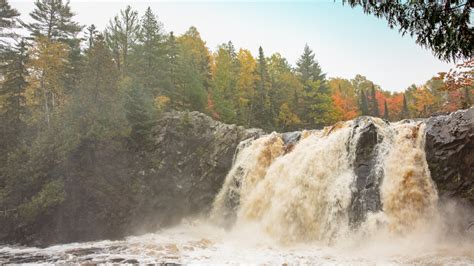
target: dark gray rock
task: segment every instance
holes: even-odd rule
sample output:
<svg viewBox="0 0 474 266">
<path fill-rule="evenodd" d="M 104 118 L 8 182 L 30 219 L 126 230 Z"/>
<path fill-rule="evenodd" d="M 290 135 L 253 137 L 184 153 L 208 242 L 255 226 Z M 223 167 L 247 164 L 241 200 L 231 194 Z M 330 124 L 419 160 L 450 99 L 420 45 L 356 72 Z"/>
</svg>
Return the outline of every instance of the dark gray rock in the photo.
<svg viewBox="0 0 474 266">
<path fill-rule="evenodd" d="M 355 227 L 365 220 L 368 212 L 378 212 L 382 207 L 380 196 L 379 185 L 381 181 L 383 173 L 376 168 L 378 150 L 377 145 L 382 141 L 382 137 L 378 132 L 372 118 L 368 117 L 359 117 L 354 121 L 355 125 L 353 128 L 352 139 L 357 131 L 360 134 L 355 147 L 354 156 L 353 167 L 356 178 L 352 188 L 352 196 L 351 205 L 349 213 L 349 221 L 351 226 Z"/>
<path fill-rule="evenodd" d="M 163 114 L 156 124 L 152 132 L 153 146 L 147 151 L 137 151 L 130 148 L 127 139 L 91 140 L 85 139 L 67 155 L 66 159 L 55 165 L 45 175 L 44 180 L 60 180 L 64 185 L 65 197 L 61 203 L 45 210 L 31 221 L 27 221 L 17 216 L 0 216 L 0 241 L 39 246 L 44 246 L 53 244 L 104 239 L 115 239 L 130 235 L 156 231 L 160 227 L 171 225 L 180 221 L 183 217 L 208 211 L 215 196 L 221 187 L 226 175 L 230 168 L 236 147 L 242 140 L 261 134 L 261 130 L 220 123 L 203 114 L 196 112 L 172 112 Z"/>
<path fill-rule="evenodd" d="M 470 206 L 474 206 L 474 108 L 458 111 L 447 115 L 443 115 L 432 117 L 426 120 L 426 142 L 425 144 L 426 156 L 432 178 L 435 182 L 439 192 L 442 197 L 455 198 L 464 200 L 470 202 Z"/>
</svg>

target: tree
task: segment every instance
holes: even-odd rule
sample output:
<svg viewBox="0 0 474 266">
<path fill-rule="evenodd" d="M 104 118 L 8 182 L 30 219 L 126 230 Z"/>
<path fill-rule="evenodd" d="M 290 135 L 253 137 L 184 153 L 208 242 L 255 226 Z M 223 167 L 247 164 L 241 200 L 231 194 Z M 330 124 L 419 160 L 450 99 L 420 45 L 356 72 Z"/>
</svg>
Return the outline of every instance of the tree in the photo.
<svg viewBox="0 0 474 266">
<path fill-rule="evenodd" d="M 142 150 L 146 150 L 150 148 L 151 140 L 151 133 L 153 125 L 153 102 L 150 93 L 140 87 L 135 83 L 128 89 L 125 104 L 126 117 L 131 128 L 130 135 L 131 145 L 133 149 Z"/>
<path fill-rule="evenodd" d="M 385 120 L 389 120 L 389 111 L 386 99 L 384 102 L 384 116 L 383 116 Z"/>
<path fill-rule="evenodd" d="M 237 114 L 238 96 L 237 88 L 238 70 L 237 56 L 231 42 L 220 45 L 214 59 L 215 62 L 213 74 L 213 87 L 211 93 L 214 109 L 222 121 L 229 123 L 234 123 Z"/>
<path fill-rule="evenodd" d="M 89 50 L 93 45 L 93 43 L 97 36 L 98 32 L 98 31 L 95 25 L 93 24 L 91 24 L 87 29 L 86 37 L 88 42 Z"/>
<path fill-rule="evenodd" d="M 69 5 L 69 1 L 57 0 L 36 0 L 35 5 L 35 9 L 29 14 L 35 22 L 29 23 L 24 25 L 31 33 L 35 37 L 45 37 L 49 40 L 61 40 L 63 41 L 73 39 L 83 28 L 76 22 L 72 21 L 74 14 L 71 10 Z"/>
<path fill-rule="evenodd" d="M 73 91 L 71 102 L 69 101 L 65 111 L 65 119 L 70 129 L 66 132 L 71 135 L 67 136 L 66 139 L 71 139 L 71 142 L 78 139 L 99 139 L 108 138 L 119 135 L 122 136 L 126 133 L 127 124 L 123 107 L 123 99 L 121 91 L 118 84 L 120 74 L 107 47 L 103 35 L 98 35 L 93 42 L 93 46 L 87 51 L 85 64 L 78 90 Z"/>
<path fill-rule="evenodd" d="M 237 56 L 239 66 L 239 70 L 237 83 L 238 99 L 238 113 L 237 118 L 239 119 L 239 123 L 244 125 L 249 126 L 253 125 L 253 118 L 252 114 L 254 106 L 252 104 L 252 100 L 254 99 L 256 92 L 256 86 L 258 78 L 257 71 L 257 63 L 255 59 L 249 50 L 240 49 Z"/>
<path fill-rule="evenodd" d="M 10 46 L 10 42 L 4 39 L 15 37 L 16 33 L 9 31 L 18 27 L 17 22 L 18 16 L 20 15 L 19 12 L 11 7 L 7 0 L 0 0 L 0 53 L 4 52 L 5 49 Z"/>
<path fill-rule="evenodd" d="M 257 81 L 256 93 L 255 98 L 253 102 L 253 110 L 256 122 L 260 125 L 267 128 L 271 127 L 272 125 L 270 109 L 269 95 L 270 85 L 269 75 L 267 69 L 267 64 L 262 47 L 259 47 L 259 55 L 257 61 L 257 73 L 259 78 Z"/>
<path fill-rule="evenodd" d="M 38 115 L 44 114 L 44 121 L 48 127 L 51 121 L 51 118 L 56 109 L 64 103 L 66 97 L 64 87 L 66 67 L 69 49 L 67 45 L 61 42 L 47 39 L 46 37 L 39 37 L 31 51 L 31 60 L 29 60 L 28 68 L 30 69 L 30 85 L 27 90 L 29 105 L 37 111 L 34 112 L 35 120 L 39 118 Z"/>
<path fill-rule="evenodd" d="M 403 94 L 403 105 L 401 115 L 401 119 L 404 119 L 409 118 L 410 115 L 407 102 L 406 96 L 407 95 Z"/>
<path fill-rule="evenodd" d="M 165 80 L 166 78 L 167 61 L 166 54 L 166 36 L 163 30 L 163 26 L 158 20 L 157 16 L 153 13 L 149 6 L 141 20 L 140 30 L 138 34 L 138 44 L 133 47 L 131 59 L 132 63 L 130 69 L 136 81 L 142 84 L 143 88 L 151 92 L 152 97 L 164 93 L 163 87 L 167 84 Z"/>
<path fill-rule="evenodd" d="M 379 109 L 376 94 L 375 87 L 372 83 L 371 91 L 370 102 L 371 115 L 375 117 L 380 117 L 380 113 Z"/>
<path fill-rule="evenodd" d="M 188 64 L 196 70 L 202 83 L 202 85 L 206 91 L 209 91 L 211 83 L 211 70 L 210 68 L 211 56 L 206 44 L 202 39 L 198 30 L 194 27 L 190 27 L 184 34 L 177 39 L 177 42 L 179 46 L 180 56 L 184 57 L 188 60 Z"/>
<path fill-rule="evenodd" d="M 301 124 L 301 120 L 298 115 L 299 107 L 299 95 L 303 95 L 303 86 L 294 73 L 292 68 L 286 59 L 282 57 L 279 53 L 275 53 L 267 59 L 267 64 L 271 89 L 269 95 L 271 114 L 279 115 L 271 119 L 276 120 L 275 124 L 279 130 L 283 129 L 287 130 L 291 129 L 295 129 Z M 290 123 L 285 125 L 283 121 Z M 286 118 L 282 120 L 282 115 Z"/>
<path fill-rule="evenodd" d="M 179 109 L 195 110 L 204 112 L 206 110 L 208 94 L 211 84 L 210 53 L 196 28 L 191 26 L 186 33 L 176 39 L 177 49 L 177 54 L 174 59 L 176 62 L 175 69 L 171 70 L 175 73 L 173 82 L 175 87 L 175 91 L 170 91 L 173 100 L 173 104 Z"/>
<path fill-rule="evenodd" d="M 431 49 L 438 58 L 448 61 L 455 61 L 458 59 L 470 59 L 473 57 L 474 35 L 474 30 L 470 23 L 471 9 L 473 5 L 473 1 L 467 0 L 437 1 L 404 1 L 400 0 L 390 1 L 343 0 L 353 6 L 362 6 L 365 12 L 380 17 L 386 18 L 391 29 L 397 26 L 403 35 L 408 33 L 412 36 L 416 36 L 416 41 L 419 45 Z"/>
<path fill-rule="evenodd" d="M 1 121 L 1 132 L 2 134 L 0 146 L 3 147 L 6 152 L 11 151 L 17 146 L 21 136 L 22 136 L 26 125 L 25 119 L 28 110 L 26 106 L 25 90 L 28 85 L 27 81 L 28 71 L 26 66 L 28 58 L 26 43 L 22 40 L 14 49 L 9 52 L 9 59 L 7 63 L 1 67 L 3 79 L 0 84 L 0 97 L 3 98 L 3 102 L 0 115 Z M 5 156 L 4 152 L 1 156 Z"/>
<path fill-rule="evenodd" d="M 111 20 L 110 20 L 105 32 L 105 38 L 108 45 L 113 52 L 115 62 L 122 75 L 126 75 L 129 62 L 128 63 L 128 58 L 131 48 L 137 41 L 140 28 L 138 16 L 138 12 L 134 10 L 128 5 L 125 10 L 121 10 L 119 15 L 117 15 Z"/>
<path fill-rule="evenodd" d="M 329 88 L 326 83 L 325 75 L 322 71 L 319 65 L 314 58 L 315 56 L 307 44 L 303 52 L 302 56 L 298 59 L 297 64 L 296 72 L 300 79 L 304 87 L 303 104 L 303 112 L 301 115 L 307 126 L 312 127 L 314 126 L 319 127 L 326 125 L 332 122 L 334 116 L 333 114 L 332 101 Z"/>
<path fill-rule="evenodd" d="M 345 120 L 349 120 L 355 118 L 359 113 L 358 101 L 358 97 L 351 82 L 348 80 L 340 78 L 333 78 L 329 80 L 328 84 L 331 90 L 331 94 L 334 107 L 335 111 L 335 115 L 334 120 L 338 121 Z"/>
<path fill-rule="evenodd" d="M 368 102 L 367 97 L 364 91 L 365 90 L 361 90 L 359 96 L 360 96 L 359 103 L 359 107 L 361 114 L 365 116 L 370 114 L 369 113 Z"/>
</svg>

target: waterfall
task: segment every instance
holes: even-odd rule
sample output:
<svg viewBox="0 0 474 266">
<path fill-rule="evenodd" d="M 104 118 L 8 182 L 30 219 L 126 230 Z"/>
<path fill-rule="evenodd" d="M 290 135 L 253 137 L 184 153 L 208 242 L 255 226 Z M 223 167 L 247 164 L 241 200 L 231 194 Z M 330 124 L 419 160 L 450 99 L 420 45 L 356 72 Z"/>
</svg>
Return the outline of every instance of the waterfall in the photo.
<svg viewBox="0 0 474 266">
<path fill-rule="evenodd" d="M 341 123 L 319 130 L 297 132 L 281 134 L 273 133 L 242 142 L 237 150 L 233 165 L 225 180 L 224 185 L 215 200 L 211 214 L 211 220 L 229 228 L 238 228 L 246 224 L 253 224 L 268 235 L 282 243 L 317 241 L 331 243 L 346 239 L 358 233 L 371 234 L 382 231 L 392 234 L 403 234 L 420 227 L 423 223 L 436 217 L 437 192 L 429 172 L 424 151 L 424 126 L 422 122 L 408 121 L 389 123 L 377 118 L 362 117 L 355 120 Z"/>
</svg>

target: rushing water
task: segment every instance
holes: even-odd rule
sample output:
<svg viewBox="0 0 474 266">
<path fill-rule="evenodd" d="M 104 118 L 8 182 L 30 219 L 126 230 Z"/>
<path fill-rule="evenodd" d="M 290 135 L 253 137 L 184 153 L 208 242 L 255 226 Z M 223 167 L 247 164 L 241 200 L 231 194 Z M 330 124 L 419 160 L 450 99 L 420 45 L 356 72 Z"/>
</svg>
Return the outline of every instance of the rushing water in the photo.
<svg viewBox="0 0 474 266">
<path fill-rule="evenodd" d="M 151 234 L 128 238 L 122 241 L 105 241 L 55 246 L 44 249 L 0 246 L 0 262 L 36 262 L 147 263 L 160 262 L 183 263 L 251 263 L 264 264 L 305 263 L 315 264 L 338 263 L 364 264 L 371 263 L 389 264 L 408 263 L 474 264 L 473 233 L 468 233 L 463 237 L 448 236 L 442 213 L 438 208 L 438 197 L 435 185 L 431 179 L 424 152 L 424 125 L 420 122 L 405 122 L 389 124 L 379 119 L 364 118 L 357 121 L 350 121 L 317 131 L 305 131 L 286 135 L 274 133 L 242 142 L 238 147 L 233 164 L 215 201 L 209 218 L 189 219 L 178 226 Z M 374 175 L 370 188 L 376 191 L 375 196 L 358 198 L 362 203 L 381 207 L 366 210 L 357 217 L 365 217 L 360 223 L 352 223 L 350 217 L 357 210 L 352 207 L 358 179 L 354 169 L 359 138 L 368 124 L 375 127 L 378 137 L 373 153 L 375 163 L 372 170 Z"/>
</svg>

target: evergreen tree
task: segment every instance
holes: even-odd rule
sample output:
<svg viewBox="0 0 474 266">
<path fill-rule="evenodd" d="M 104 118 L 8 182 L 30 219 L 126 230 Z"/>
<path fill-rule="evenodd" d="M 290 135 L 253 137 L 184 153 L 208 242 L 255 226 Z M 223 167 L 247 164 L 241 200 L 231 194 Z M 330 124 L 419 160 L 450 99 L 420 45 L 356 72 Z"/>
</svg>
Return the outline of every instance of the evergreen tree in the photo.
<svg viewBox="0 0 474 266">
<path fill-rule="evenodd" d="M 105 36 L 107 44 L 113 52 L 114 60 L 122 75 L 126 75 L 129 64 L 129 55 L 133 45 L 135 45 L 138 39 L 140 28 L 138 13 L 129 6 L 128 6 L 123 10 L 121 10 L 119 15 L 117 15 L 111 20 L 110 20 L 105 32 Z"/>
<path fill-rule="evenodd" d="M 385 120 L 389 120 L 389 111 L 386 99 L 384 102 L 384 118 Z"/>
<path fill-rule="evenodd" d="M 4 77 L 0 84 L 0 98 L 3 98 L 3 102 L 0 114 L 1 122 L 1 131 L 2 135 L 0 145 L 4 151 L 12 151 L 18 144 L 20 138 L 26 125 L 25 118 L 28 110 L 26 106 L 25 89 L 28 85 L 27 80 L 28 71 L 26 66 L 28 57 L 26 44 L 22 39 L 15 48 L 9 51 L 8 60 L 5 65 L 2 65 L 0 69 L 3 77 Z"/>
<path fill-rule="evenodd" d="M 409 112 L 406 96 L 407 95 L 403 94 L 403 103 L 401 115 L 401 119 L 404 119 L 409 118 L 410 115 Z"/>
<path fill-rule="evenodd" d="M 20 16 L 19 12 L 11 7 L 7 0 L 0 0 L 0 53 L 3 53 L 9 47 L 11 42 L 7 40 L 16 36 L 16 34 L 10 30 L 18 28 L 17 21 L 19 14 Z"/>
<path fill-rule="evenodd" d="M 156 17 L 153 13 L 150 7 L 148 7 L 145 14 L 141 20 L 140 30 L 138 33 L 138 44 L 134 47 L 131 60 L 133 64 L 131 64 L 131 70 L 137 82 L 141 83 L 145 89 L 151 92 L 150 96 L 155 96 L 159 94 L 163 94 L 163 89 L 161 89 L 165 84 L 167 63 L 166 60 L 166 37 L 163 31 L 163 27 Z"/>
<path fill-rule="evenodd" d="M 257 84 L 256 97 L 254 100 L 254 106 L 253 110 L 256 122 L 263 127 L 269 128 L 272 124 L 271 115 L 269 112 L 269 92 L 270 82 L 268 73 L 267 68 L 267 64 L 262 47 L 259 47 L 259 55 L 257 61 L 257 70 L 259 78 Z"/>
<path fill-rule="evenodd" d="M 89 50 L 93 45 L 94 39 L 97 37 L 98 31 L 95 25 L 93 24 L 91 24 L 87 29 L 86 38 L 88 42 Z"/>
<path fill-rule="evenodd" d="M 359 107 L 361 114 L 361 115 L 365 116 L 370 114 L 369 113 L 368 102 L 367 97 L 364 91 L 365 90 L 361 90 L 359 95 L 360 95 L 359 103 Z"/>
<path fill-rule="evenodd" d="M 309 80 L 314 81 L 321 80 L 325 80 L 325 74 L 323 73 L 319 64 L 315 59 L 315 55 L 306 43 L 303 53 L 296 63 L 297 67 L 297 71 L 303 81 Z"/>
<path fill-rule="evenodd" d="M 78 33 L 82 30 L 82 26 L 72 20 L 74 13 L 70 10 L 69 1 L 57 0 L 36 0 L 35 4 L 35 8 L 30 14 L 31 18 L 36 22 L 28 23 L 23 24 L 31 33 L 35 37 L 45 37 L 50 40 L 67 40 L 74 39 Z"/>
<path fill-rule="evenodd" d="M 113 57 L 106 45 L 102 35 L 98 35 L 93 42 L 93 46 L 87 51 L 84 69 L 79 87 L 79 89 L 74 91 L 72 98 L 66 109 L 66 116 L 67 122 L 72 123 L 69 138 L 74 139 L 78 136 L 82 138 L 98 139 L 116 136 L 125 134 L 127 125 L 125 115 L 123 108 L 123 98 L 118 86 L 119 72 L 113 61 Z"/>
<path fill-rule="evenodd" d="M 370 99 L 371 105 L 372 116 L 376 117 L 380 117 L 380 113 L 378 103 L 376 97 L 376 92 L 375 87 L 372 83 L 371 91 L 371 95 Z"/>
<path fill-rule="evenodd" d="M 301 116 L 308 127 L 321 127 L 329 124 L 332 122 L 333 112 L 331 95 L 325 76 L 316 60 L 312 50 L 306 45 L 302 56 L 298 59 L 296 71 L 303 85 L 304 90 L 303 95 L 303 106 Z"/>
<path fill-rule="evenodd" d="M 151 140 L 151 132 L 153 124 L 153 102 L 150 93 L 136 85 L 136 83 L 127 91 L 127 98 L 125 104 L 126 117 L 131 128 L 130 137 L 132 148 L 140 150 L 146 150 L 150 148 Z"/>
</svg>

